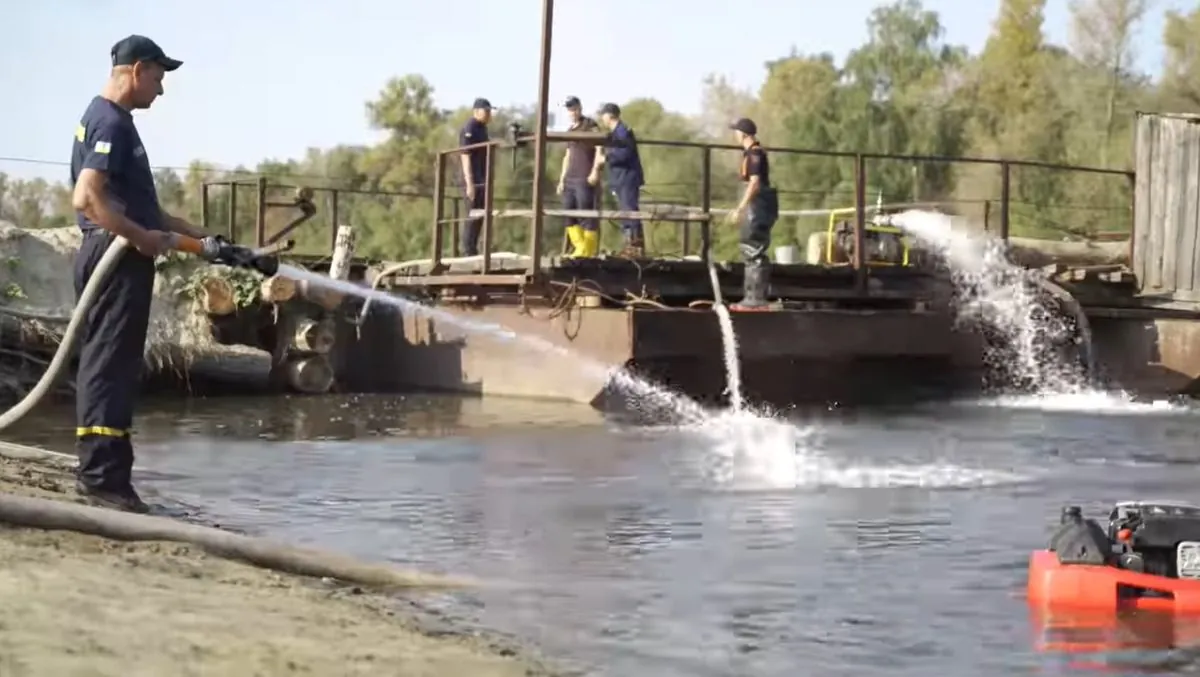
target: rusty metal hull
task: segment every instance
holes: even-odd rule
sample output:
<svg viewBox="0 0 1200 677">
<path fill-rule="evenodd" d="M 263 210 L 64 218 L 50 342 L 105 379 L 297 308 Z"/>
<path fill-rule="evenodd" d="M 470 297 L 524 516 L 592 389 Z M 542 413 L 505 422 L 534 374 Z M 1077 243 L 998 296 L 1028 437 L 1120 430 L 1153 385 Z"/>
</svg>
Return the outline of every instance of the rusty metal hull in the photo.
<svg viewBox="0 0 1200 677">
<path fill-rule="evenodd" d="M 608 380 L 613 367 L 623 367 L 695 399 L 711 402 L 722 401 L 727 384 L 717 315 L 711 310 L 576 308 L 556 313 L 496 303 L 478 307 L 440 306 L 456 321 L 406 314 L 373 314 L 362 328 L 359 344 L 344 372 L 354 390 L 426 390 L 554 399 L 587 403 L 602 409 L 623 409 L 637 395 Z M 750 399 L 778 407 L 819 402 L 849 403 L 888 398 L 911 399 L 926 391 L 941 394 L 978 389 L 983 362 L 981 338 L 954 330 L 949 314 L 898 310 L 787 310 L 734 314 L 734 325 L 741 349 L 744 388 Z"/>
<path fill-rule="evenodd" d="M 1094 353 L 1103 378 L 1108 385 L 1148 397 L 1200 394 L 1200 318 L 1122 317 L 1091 317 Z"/>
</svg>

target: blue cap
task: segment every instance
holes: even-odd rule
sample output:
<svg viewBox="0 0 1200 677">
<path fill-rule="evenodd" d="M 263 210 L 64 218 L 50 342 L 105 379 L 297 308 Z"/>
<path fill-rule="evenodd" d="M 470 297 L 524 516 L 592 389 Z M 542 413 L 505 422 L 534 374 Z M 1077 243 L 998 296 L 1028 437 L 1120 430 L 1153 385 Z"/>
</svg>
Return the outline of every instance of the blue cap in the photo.
<svg viewBox="0 0 1200 677">
<path fill-rule="evenodd" d="M 139 35 L 131 35 L 114 44 L 111 50 L 112 66 L 131 66 L 139 62 L 154 62 L 159 64 L 167 71 L 174 71 L 182 65 L 182 61 L 167 57 L 161 48 L 154 41 L 147 37 Z"/>
<path fill-rule="evenodd" d="M 473 109 L 477 110 L 481 109 L 492 110 L 493 107 L 488 99 L 484 98 L 475 98 L 473 105 Z"/>
</svg>

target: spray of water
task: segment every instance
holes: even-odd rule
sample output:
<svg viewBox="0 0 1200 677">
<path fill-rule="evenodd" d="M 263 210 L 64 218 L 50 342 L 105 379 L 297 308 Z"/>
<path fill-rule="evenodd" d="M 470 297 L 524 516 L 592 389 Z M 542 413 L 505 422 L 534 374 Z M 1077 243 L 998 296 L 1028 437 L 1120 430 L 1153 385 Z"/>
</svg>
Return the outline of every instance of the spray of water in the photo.
<svg viewBox="0 0 1200 677">
<path fill-rule="evenodd" d="M 596 361 L 580 360 L 578 354 L 538 337 L 523 335 L 499 324 L 472 320 L 441 309 L 391 295 L 383 291 L 362 287 L 351 282 L 333 279 L 304 269 L 282 264 L 278 273 L 293 279 L 327 287 L 346 294 L 353 295 L 434 319 L 473 333 L 486 335 L 497 340 L 522 344 L 534 350 L 571 359 L 582 368 L 601 378 L 606 378 L 630 395 L 634 405 L 645 414 L 678 420 L 683 426 L 700 424 L 709 418 L 709 413 L 696 402 L 646 381 L 621 368 L 612 368 Z"/>
<path fill-rule="evenodd" d="M 1065 318 L 1050 311 L 1039 299 L 1034 285 L 1030 283 L 1030 272 L 1007 261 L 1003 242 L 987 236 L 973 236 L 952 227 L 952 220 L 946 215 L 918 210 L 912 210 L 891 216 L 892 222 L 940 253 L 950 267 L 953 282 L 962 295 L 959 301 L 960 317 L 983 324 L 999 335 L 1010 354 L 1002 358 L 1012 381 L 1024 385 L 1039 394 L 1074 394 L 1092 391 L 1078 363 L 1065 361 L 1043 350 L 1048 338 L 1065 334 L 1068 330 Z"/>
<path fill-rule="evenodd" d="M 735 411 L 741 411 L 745 408 L 744 395 L 742 390 L 739 357 L 739 350 L 731 316 L 728 307 L 722 303 L 714 304 L 714 310 L 717 315 L 722 335 L 724 365 L 726 370 L 727 390 L 730 400 L 731 409 Z"/>
<path fill-rule="evenodd" d="M 1045 339 L 1067 330 L 1065 319 L 1049 311 L 1037 296 L 1034 285 L 1028 283 L 1032 273 L 1008 261 L 1003 242 L 985 235 L 974 236 L 953 228 L 951 219 L 943 214 L 918 210 L 910 210 L 890 217 L 891 222 L 939 252 L 951 269 L 952 280 L 962 293 L 959 309 L 961 317 L 981 323 L 996 332 L 1007 344 L 1010 354 L 999 357 L 1014 380 L 1029 387 L 1034 393 L 1026 395 L 1011 395 L 988 401 L 990 405 L 1044 410 L 1119 413 L 1173 410 L 1179 408 L 1167 402 L 1138 403 L 1127 393 L 1101 391 L 1091 386 L 1080 365 L 1073 361 L 1067 362 L 1043 350 Z"/>
</svg>

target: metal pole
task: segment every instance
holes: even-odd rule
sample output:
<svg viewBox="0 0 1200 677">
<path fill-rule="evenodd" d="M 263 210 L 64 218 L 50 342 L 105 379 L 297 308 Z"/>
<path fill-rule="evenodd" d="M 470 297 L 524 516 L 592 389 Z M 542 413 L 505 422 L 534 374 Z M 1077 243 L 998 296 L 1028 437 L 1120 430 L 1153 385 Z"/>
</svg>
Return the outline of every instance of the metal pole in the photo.
<svg viewBox="0 0 1200 677">
<path fill-rule="evenodd" d="M 531 259 L 529 274 L 535 279 L 540 276 L 543 226 L 544 182 L 543 178 L 546 162 L 546 135 L 549 113 L 549 94 L 554 0 L 543 0 L 542 33 L 537 113 L 534 146 L 533 216 L 530 234 L 530 255 Z"/>
</svg>

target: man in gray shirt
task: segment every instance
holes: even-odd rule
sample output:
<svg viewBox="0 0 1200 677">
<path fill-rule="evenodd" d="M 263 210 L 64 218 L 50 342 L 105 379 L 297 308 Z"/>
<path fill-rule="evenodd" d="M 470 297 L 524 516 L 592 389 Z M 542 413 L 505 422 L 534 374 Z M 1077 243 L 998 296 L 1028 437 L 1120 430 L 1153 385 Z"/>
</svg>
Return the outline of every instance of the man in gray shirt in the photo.
<svg viewBox="0 0 1200 677">
<path fill-rule="evenodd" d="M 597 210 L 597 187 L 593 181 L 596 175 L 594 171 L 597 159 L 596 144 L 579 141 L 568 142 L 557 190 L 562 199 L 562 207 L 566 210 Z M 566 232 L 573 249 L 571 257 L 595 257 L 599 252 L 599 240 L 598 219 L 566 217 Z M 582 114 L 581 101 L 572 95 L 563 103 L 571 118 L 570 132 L 593 132 L 599 129 L 595 120 Z"/>
</svg>

